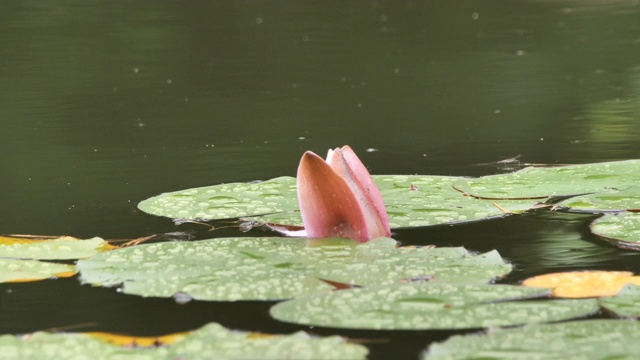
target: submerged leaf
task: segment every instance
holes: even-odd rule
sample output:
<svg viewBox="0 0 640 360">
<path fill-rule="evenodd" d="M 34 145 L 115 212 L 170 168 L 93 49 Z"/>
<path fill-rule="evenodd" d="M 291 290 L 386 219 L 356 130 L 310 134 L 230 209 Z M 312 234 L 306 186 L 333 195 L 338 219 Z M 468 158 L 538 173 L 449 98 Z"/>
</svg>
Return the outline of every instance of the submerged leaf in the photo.
<svg viewBox="0 0 640 360">
<path fill-rule="evenodd" d="M 69 277 L 75 275 L 75 271 L 72 265 L 52 263 L 40 261 L 32 260 L 6 259 L 0 258 L 0 283 L 5 282 L 25 282 L 42 280 L 57 277 Z"/>
<path fill-rule="evenodd" d="M 301 332 L 288 335 L 270 335 L 229 330 L 214 322 L 190 333 L 175 334 L 156 338 L 142 338 L 105 334 L 62 333 L 52 334 L 41 332 L 20 336 L 6 335 L 0 336 L 0 353 L 10 358 L 21 359 L 72 359 L 97 357 L 104 358 L 149 359 L 279 359 L 293 358 L 298 359 L 316 359 L 320 353 L 324 359 L 364 359 L 368 351 L 364 346 L 348 343 L 342 338 L 335 336 L 316 338 Z M 159 340 L 159 343 L 147 344 L 148 340 Z M 160 347 L 156 345 L 169 345 Z M 145 347 L 148 345 L 157 347 Z"/>
<path fill-rule="evenodd" d="M 0 257 L 27 259 L 62 260 L 69 259 L 77 259 L 91 256 L 99 252 L 114 248 L 102 239 L 97 237 L 84 240 L 66 236 L 49 239 L 38 239 L 18 237 L 8 237 L 0 236 Z"/>
<path fill-rule="evenodd" d="M 625 271 L 576 271 L 572 272 L 553 273 L 537 276 L 527 279 L 521 285 L 532 287 L 553 288 L 552 296 L 566 298 L 580 298 L 616 295 L 627 283 L 640 284 L 640 276 L 633 276 L 633 273 Z"/>
<path fill-rule="evenodd" d="M 338 291 L 333 293 L 298 298 L 277 304 L 271 308 L 270 314 L 278 320 L 306 325 L 358 329 L 416 330 L 421 329 L 458 329 L 521 325 L 522 324 L 564 320 L 587 315 L 598 311 L 598 306 L 596 300 L 562 300 L 528 301 L 522 299 L 548 295 L 548 290 L 506 285 L 476 285 L 422 283 L 418 284 L 399 284 Z"/>
<path fill-rule="evenodd" d="M 343 239 L 306 240 L 286 238 L 220 238 L 193 242 L 155 243 L 120 249 L 96 255 L 78 262 L 77 266 L 83 282 L 106 286 L 122 285 L 122 292 L 144 296 L 170 297 L 177 293 L 189 294 L 193 299 L 226 301 L 243 300 L 272 300 L 285 299 L 315 293 L 331 291 L 332 287 L 322 280 L 327 280 L 346 284 L 366 286 L 397 283 L 412 278 L 434 277 L 434 281 L 464 281 L 470 283 L 485 283 L 512 270 L 495 251 L 473 256 L 463 248 L 399 247 L 393 239 L 381 238 L 359 245 L 354 241 Z"/>
<path fill-rule="evenodd" d="M 640 331 L 640 324 L 636 321 L 612 320 L 587 320 L 552 324 L 529 325 L 521 328 L 509 329 L 493 329 L 486 334 L 481 335 L 475 334 L 454 336 L 443 342 L 431 345 L 422 360 L 481 359 L 504 360 L 536 360 L 559 359 L 635 359 L 640 358 L 640 345 L 636 339 Z"/>
</svg>

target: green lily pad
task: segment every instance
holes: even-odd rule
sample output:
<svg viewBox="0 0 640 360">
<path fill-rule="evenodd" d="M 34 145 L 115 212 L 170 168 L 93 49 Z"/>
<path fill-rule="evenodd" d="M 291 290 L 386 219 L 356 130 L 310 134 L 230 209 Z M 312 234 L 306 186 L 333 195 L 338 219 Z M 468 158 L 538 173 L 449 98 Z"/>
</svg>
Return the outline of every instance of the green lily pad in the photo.
<svg viewBox="0 0 640 360">
<path fill-rule="evenodd" d="M 150 214 L 177 219 L 206 220 L 235 218 L 298 210 L 296 183 L 295 178 L 289 177 L 279 177 L 268 181 L 249 183 L 231 183 L 190 189 L 161 194 L 143 201 L 138 204 L 139 209 Z"/>
<path fill-rule="evenodd" d="M 190 333 L 170 346 L 156 347 L 124 347 L 110 343 L 92 335 L 79 333 L 58 333 L 54 334 L 39 332 L 26 336 L 0 335 L 0 352 L 5 359 L 83 359 L 98 356 L 99 358 L 154 359 L 284 359 L 290 358 L 301 359 L 316 359 L 319 353 L 325 359 L 364 359 L 368 352 L 365 346 L 347 343 L 343 338 L 335 336 L 320 338 L 312 337 L 303 332 L 286 335 L 270 335 L 228 330 L 218 324 L 212 323 Z"/>
<path fill-rule="evenodd" d="M 424 360 L 480 359 L 505 360 L 588 359 L 640 359 L 640 345 L 636 339 L 640 331 L 640 325 L 637 321 L 615 320 L 587 320 L 568 322 L 556 324 L 541 324 L 512 329 L 494 329 L 483 335 L 474 334 L 461 336 L 454 336 L 443 342 L 431 345 L 422 358 Z"/>
<path fill-rule="evenodd" d="M 640 317 L 640 286 L 632 284 L 628 284 L 614 296 L 604 297 L 600 298 L 600 305 L 609 312 L 622 317 Z"/>
<path fill-rule="evenodd" d="M 386 238 L 375 239 L 363 244 L 344 239 L 305 240 L 294 238 L 220 238 L 193 242 L 155 243 L 120 249 L 98 254 L 78 262 L 77 267 L 84 283 L 107 286 L 122 285 L 122 292 L 144 296 L 168 297 L 184 293 L 194 299 L 224 301 L 247 300 L 275 300 L 331 291 L 333 287 L 319 279 L 364 286 L 390 284 L 402 281 L 422 281 L 433 278 L 437 281 L 464 281 L 472 283 L 485 283 L 510 271 L 511 267 L 495 251 L 479 255 L 472 255 L 463 248 L 398 247 L 394 240 Z"/>
<path fill-rule="evenodd" d="M 592 232 L 618 247 L 634 250 L 640 250 L 640 213 L 634 212 L 624 212 L 617 214 L 606 214 L 592 222 L 590 227 Z"/>
<path fill-rule="evenodd" d="M 5 237 L 0 237 L 0 257 L 27 259 L 38 259 L 55 260 L 76 259 L 88 257 L 106 249 L 109 245 L 102 239 L 97 237 L 89 239 L 83 240 L 67 237 L 63 237 L 55 239 L 36 240 Z"/>
<path fill-rule="evenodd" d="M 545 198 L 556 196 L 576 195 L 586 193 L 603 193 L 635 189 L 639 189 L 637 185 L 640 181 L 640 160 L 624 161 L 542 168 L 529 167 L 512 173 L 488 176 L 475 179 L 468 179 L 456 181 L 455 188 L 477 197 L 492 199 Z"/>
<path fill-rule="evenodd" d="M 588 315 L 599 310 L 597 301 L 592 299 L 576 300 L 512 301 L 521 299 L 548 295 L 550 290 L 504 285 L 471 285 L 425 283 L 421 284 L 399 284 L 339 291 L 328 294 L 303 297 L 283 302 L 272 307 L 270 313 L 277 320 L 307 325 L 341 328 L 394 330 L 401 329 L 411 330 L 426 329 L 458 329 L 521 325 L 522 324 L 564 320 Z"/>
<path fill-rule="evenodd" d="M 640 209 L 640 186 L 631 186 L 625 189 L 609 188 L 605 189 L 601 192 L 572 197 L 568 199 L 558 202 L 558 205 L 570 208 L 571 211 L 580 212 L 598 213 L 603 212 L 619 211 L 633 209 Z"/>
<path fill-rule="evenodd" d="M 273 223 L 298 226 L 302 225 L 298 209 L 295 177 L 281 177 L 258 183 L 234 183 L 210 186 L 162 194 L 143 201 L 138 206 L 141 210 L 151 214 L 173 218 L 196 220 L 208 220 L 232 218 L 246 218 L 263 223 Z M 464 222 L 502 216 L 506 215 L 500 207 L 509 212 L 519 212 L 529 209 L 536 204 L 534 200 L 510 200 L 500 201 L 497 205 L 490 201 L 480 200 L 465 196 L 451 187 L 453 183 L 464 178 L 456 177 L 434 176 L 377 175 L 373 177 L 380 190 L 386 205 L 391 227 L 411 227 Z"/>
<path fill-rule="evenodd" d="M 5 282 L 19 282 L 34 281 L 57 277 L 65 277 L 75 275 L 75 270 L 72 265 L 52 263 L 33 260 L 6 259 L 0 258 L 0 283 Z"/>
</svg>

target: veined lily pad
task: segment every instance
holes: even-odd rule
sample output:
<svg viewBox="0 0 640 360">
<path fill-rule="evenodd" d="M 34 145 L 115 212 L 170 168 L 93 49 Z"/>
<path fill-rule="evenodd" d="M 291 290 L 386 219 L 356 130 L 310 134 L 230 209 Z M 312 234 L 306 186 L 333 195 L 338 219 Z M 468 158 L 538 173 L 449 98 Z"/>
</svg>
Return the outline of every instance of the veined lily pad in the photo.
<svg viewBox="0 0 640 360">
<path fill-rule="evenodd" d="M 143 201 L 138 206 L 141 210 L 154 215 L 195 220 L 207 220 L 261 216 L 253 220 L 261 222 L 271 222 L 286 225 L 303 225 L 298 210 L 295 177 L 282 177 L 258 183 L 232 183 L 191 189 L 162 194 Z M 386 205 L 391 227 L 403 227 L 422 226 L 471 221 L 506 215 L 502 209 L 511 212 L 519 212 L 529 209 L 536 203 L 532 200 L 522 200 L 501 201 L 497 205 L 490 201 L 485 201 L 463 196 L 460 192 L 452 188 L 453 183 L 463 178 L 456 177 L 436 176 L 374 175 L 373 177 L 380 190 Z"/>
<path fill-rule="evenodd" d="M 108 286 L 123 284 L 122 292 L 144 296 L 168 297 L 184 293 L 195 299 L 227 301 L 242 300 L 276 300 L 329 291 L 333 288 L 321 279 L 350 284 L 366 286 L 426 280 L 432 278 L 436 281 L 463 281 L 473 283 L 485 283 L 512 270 L 495 251 L 473 256 L 463 248 L 399 247 L 393 239 L 382 238 L 358 245 L 354 241 L 343 239 L 306 240 L 294 238 L 221 238 L 194 242 L 178 242 L 147 244 L 101 253 L 77 263 L 83 283 Z"/>
<path fill-rule="evenodd" d="M 635 185 L 622 189 L 612 187 L 604 189 L 600 192 L 573 197 L 559 202 L 558 205 L 569 208 L 573 211 L 580 212 L 589 212 L 593 213 L 617 211 L 632 209 L 640 209 L 640 186 Z"/>
<path fill-rule="evenodd" d="M 307 325 L 342 328 L 367 329 L 456 329 L 507 326 L 562 320 L 588 315 L 598 310 L 598 302 L 592 299 L 580 300 L 512 301 L 521 299 L 548 295 L 549 290 L 505 285 L 471 285 L 425 283 L 421 284 L 399 284 L 339 291 L 328 294 L 303 297 L 279 303 L 271 308 L 271 315 L 281 321 Z"/>
<path fill-rule="evenodd" d="M 4 237 L 0 236 L 0 257 L 27 259 L 40 259 L 53 260 L 76 259 L 88 257 L 102 251 L 113 248 L 102 239 L 97 237 L 89 239 L 82 240 L 71 237 L 63 237 L 52 239 L 46 239 L 40 240 L 15 237 Z"/>
<path fill-rule="evenodd" d="M 640 325 L 637 321 L 615 320 L 587 320 L 585 321 L 575 321 L 557 324 L 547 324 L 531 325 L 520 328 L 510 329 L 494 329 L 484 335 L 475 334 L 462 336 L 454 336 L 442 343 L 433 344 L 423 356 L 423 360 L 481 359 L 506 360 L 588 359 L 635 359 L 640 358 L 640 345 L 636 339 L 640 331 Z"/>
<path fill-rule="evenodd" d="M 626 190 L 637 189 L 640 193 L 640 189 L 637 185 L 640 181 L 640 160 L 625 161 L 589 164 L 544 168 L 526 168 L 512 173 L 488 176 L 474 179 L 459 180 L 454 186 L 460 190 L 477 197 L 492 199 L 543 198 L 558 196 L 575 195 L 585 193 L 608 193 Z"/>
<path fill-rule="evenodd" d="M 67 277 L 75 275 L 75 270 L 72 265 L 60 264 L 31 260 L 7 259 L 0 258 L 0 283 L 5 282 L 22 282 L 42 280 L 55 277 Z"/>
<path fill-rule="evenodd" d="M 166 347 L 124 347 L 102 340 L 104 335 L 98 336 L 79 333 L 65 333 L 52 334 L 40 332 L 19 337 L 11 335 L 0 336 L 0 352 L 5 359 L 88 359 L 96 356 L 100 358 L 153 359 L 285 359 L 289 358 L 302 359 L 316 359 L 319 353 L 325 359 L 364 359 L 368 351 L 364 346 L 348 343 L 342 338 L 335 336 L 323 338 L 314 338 L 302 332 L 286 335 L 270 335 L 235 331 L 231 331 L 217 324 L 213 323 L 190 333 Z M 136 344 L 136 339 L 132 338 L 132 343 Z"/>
<path fill-rule="evenodd" d="M 640 317 L 640 286 L 633 284 L 626 284 L 616 295 L 601 298 L 600 303 L 601 307 L 618 316 L 625 317 Z"/>
<path fill-rule="evenodd" d="M 591 225 L 591 232 L 602 237 L 606 240 L 619 247 L 635 250 L 640 250 L 640 213 L 634 212 L 624 212 L 617 214 L 607 214 L 594 221 Z"/>
</svg>

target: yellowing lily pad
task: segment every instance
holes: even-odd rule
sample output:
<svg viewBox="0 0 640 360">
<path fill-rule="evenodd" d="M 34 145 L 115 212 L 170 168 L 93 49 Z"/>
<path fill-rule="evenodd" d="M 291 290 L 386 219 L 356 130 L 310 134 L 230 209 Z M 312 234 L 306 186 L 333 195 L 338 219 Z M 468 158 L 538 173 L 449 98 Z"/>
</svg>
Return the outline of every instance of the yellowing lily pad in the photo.
<svg viewBox="0 0 640 360">
<path fill-rule="evenodd" d="M 89 239 L 82 240 L 67 236 L 50 239 L 38 239 L 18 237 L 10 237 L 0 236 L 0 257 L 26 259 L 36 259 L 55 260 L 76 259 L 88 257 L 102 251 L 114 248 L 102 239 L 97 237 Z"/>
<path fill-rule="evenodd" d="M 298 207 L 295 177 L 281 177 L 259 183 L 232 183 L 191 189 L 162 194 L 143 201 L 138 206 L 141 210 L 151 214 L 173 218 L 197 220 L 210 220 L 232 218 L 245 218 L 263 223 L 273 223 L 298 226 L 302 225 Z M 521 212 L 534 207 L 536 200 L 522 200 L 502 201 L 498 204 L 465 196 L 451 186 L 462 178 L 458 177 L 409 175 L 374 175 L 373 177 L 380 190 L 386 205 L 391 227 L 413 227 L 464 222 L 503 216 L 511 212 Z"/>
<path fill-rule="evenodd" d="M 6 335 L 0 337 L 0 352 L 4 358 L 23 359 L 88 359 L 92 358 L 153 359 L 188 359 L 192 360 L 209 359 L 317 359 L 319 354 L 325 359 L 364 359 L 369 351 L 363 346 L 349 343 L 337 336 L 318 338 L 312 337 L 302 332 L 286 335 L 269 335 L 229 330 L 214 322 L 190 333 L 171 335 L 152 339 L 158 340 L 157 345 L 168 345 L 157 347 L 147 347 L 147 338 L 127 337 L 108 334 L 57 333 L 53 334 L 42 332 L 20 336 Z M 143 347 L 131 345 L 140 345 L 138 341 L 143 341 Z M 113 338 L 118 338 L 115 345 Z"/>
<path fill-rule="evenodd" d="M 73 265 L 61 264 L 31 260 L 6 259 L 0 258 L 0 283 L 5 282 L 22 282 L 35 281 L 58 277 L 69 277 L 77 274 Z"/>
<path fill-rule="evenodd" d="M 272 307 L 270 313 L 276 320 L 306 325 L 358 329 L 392 330 L 443 329 L 459 329 L 517 325 L 562 320 L 589 315 L 600 309 L 594 299 L 529 301 L 523 299 L 548 295 L 549 290 L 505 285 L 482 285 L 423 283 L 421 284 L 398 284 L 337 291 L 329 294 L 302 297 L 279 303 Z"/>
<path fill-rule="evenodd" d="M 640 329 L 640 325 L 637 321 L 615 320 L 587 320 L 585 321 L 575 321 L 556 324 L 539 324 L 509 329 L 493 329 L 482 335 L 475 334 L 454 336 L 441 343 L 432 344 L 424 354 L 422 360 L 481 359 L 504 360 L 533 360 L 566 359 L 640 359 L 640 345 L 637 340 Z"/>
<path fill-rule="evenodd" d="M 381 238 L 362 244 L 344 239 L 307 240 L 294 238 L 219 238 L 192 242 L 176 242 L 147 244 L 101 253 L 79 261 L 77 267 L 84 283 L 107 286 L 121 286 L 124 293 L 146 296 L 166 297 L 177 296 L 203 300 L 229 301 L 242 300 L 275 300 L 331 291 L 333 287 L 324 280 L 353 285 L 367 286 L 429 280 L 477 283 L 486 283 L 509 272 L 512 268 L 494 251 L 474 256 L 462 248 L 398 247 L 393 239 Z"/>
<path fill-rule="evenodd" d="M 178 341 L 183 339 L 188 336 L 187 332 L 176 333 L 172 334 L 154 337 L 143 337 L 110 333 L 102 332 L 88 332 L 87 335 L 106 341 L 112 344 L 127 347 L 154 347 L 171 345 Z"/>
<path fill-rule="evenodd" d="M 634 276 L 633 273 L 625 271 L 577 271 L 575 272 L 552 273 L 533 277 L 525 280 L 522 285 L 531 287 L 552 288 L 552 296 L 566 298 L 581 298 L 616 295 L 627 283 L 640 284 L 640 276 Z"/>
</svg>

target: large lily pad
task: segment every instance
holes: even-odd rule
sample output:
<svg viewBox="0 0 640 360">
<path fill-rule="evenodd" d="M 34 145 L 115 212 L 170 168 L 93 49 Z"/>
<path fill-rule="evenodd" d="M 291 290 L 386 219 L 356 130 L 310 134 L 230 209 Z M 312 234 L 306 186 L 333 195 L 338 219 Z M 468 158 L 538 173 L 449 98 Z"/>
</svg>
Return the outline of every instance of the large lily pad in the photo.
<svg viewBox="0 0 640 360">
<path fill-rule="evenodd" d="M 640 250 L 640 213 L 634 212 L 624 212 L 617 214 L 606 214 L 593 222 L 590 227 L 593 233 L 600 236 L 615 245 L 621 247 L 636 250 Z"/>
<path fill-rule="evenodd" d="M 636 321 L 614 320 L 587 320 L 569 322 L 557 324 L 545 324 L 533 325 L 512 329 L 494 329 L 484 335 L 475 334 L 462 336 L 454 336 L 442 343 L 433 344 L 423 356 L 423 360 L 481 359 L 504 360 L 590 359 L 640 359 L 640 344 L 637 340 L 640 329 L 640 324 Z"/>
<path fill-rule="evenodd" d="M 457 181 L 455 187 L 473 196 L 490 199 L 547 198 L 553 196 L 559 196 L 574 195 L 586 193 L 600 193 L 609 194 L 613 192 L 623 191 L 640 190 L 637 185 L 640 181 L 640 160 L 625 161 L 589 164 L 544 168 L 529 167 L 512 173 L 488 176 L 475 179 L 466 179 Z"/>
<path fill-rule="evenodd" d="M 65 277 L 72 276 L 76 273 L 74 267 L 71 265 L 54 263 L 32 260 L 6 259 L 0 258 L 0 283 L 5 282 L 21 282 L 42 280 L 57 277 Z"/>
<path fill-rule="evenodd" d="M 264 215 L 253 220 L 261 222 L 269 222 L 287 225 L 303 225 L 298 210 L 295 177 L 281 177 L 267 181 L 254 183 L 232 183 L 191 189 L 162 194 L 143 201 L 138 206 L 141 210 L 151 214 L 173 218 L 197 220 L 208 220 L 232 218 L 243 218 Z M 498 204 L 465 196 L 451 187 L 453 183 L 463 178 L 456 177 L 434 176 L 377 175 L 373 177 L 379 187 L 387 208 L 391 227 L 403 227 L 422 226 L 471 221 L 506 215 L 504 211 L 515 212 L 527 210 L 535 204 L 534 200 L 518 201 L 502 201 Z"/>
<path fill-rule="evenodd" d="M 27 259 L 37 259 L 54 260 L 77 259 L 91 256 L 101 251 L 113 248 L 102 239 L 97 237 L 89 239 L 82 240 L 71 237 L 61 237 L 53 239 L 45 239 L 41 240 L 12 237 L 0 237 L 0 257 Z"/>
<path fill-rule="evenodd" d="M 234 183 L 203 187 L 184 190 L 162 194 L 143 201 L 138 204 L 139 209 L 151 214 L 179 219 L 204 220 L 235 218 L 298 210 L 295 178 L 289 177 L 279 177 L 268 181 L 249 183 Z"/>
<path fill-rule="evenodd" d="M 271 315 L 278 320 L 307 325 L 342 328 L 367 329 L 456 329 L 507 326 L 562 320 L 588 315 L 598 310 L 597 302 L 593 299 L 579 300 L 512 301 L 527 298 L 548 295 L 549 290 L 505 285 L 471 285 L 425 283 L 421 284 L 402 284 L 346 290 L 315 296 L 302 297 L 277 304 L 271 308 Z"/>
<path fill-rule="evenodd" d="M 122 292 L 144 296 L 168 297 L 183 293 L 195 299 L 228 301 L 241 300 L 270 300 L 285 299 L 314 293 L 331 291 L 332 287 L 320 279 L 349 284 L 366 286 L 426 280 L 432 278 L 436 281 L 463 281 L 473 283 L 485 283 L 510 271 L 511 267 L 495 251 L 473 256 L 463 248 L 399 247 L 393 239 L 382 238 L 358 245 L 354 241 L 343 239 L 307 240 L 293 238 L 220 238 L 194 242 L 177 242 L 148 244 L 106 252 L 78 262 L 77 266 L 83 282 L 107 286 L 122 285 Z"/>
<path fill-rule="evenodd" d="M 302 332 L 286 335 L 269 335 L 235 331 L 231 331 L 213 322 L 187 335 L 173 344 L 165 347 L 122 347 L 103 340 L 99 337 L 81 333 L 71 334 L 52 334 L 41 332 L 18 337 L 11 335 L 0 336 L 0 349 L 3 359 L 89 359 L 97 357 L 104 359 L 116 358 L 121 359 L 274 359 L 316 359 L 320 353 L 324 359 L 365 359 L 368 349 L 360 345 L 347 343 L 344 339 L 334 336 L 323 338 L 314 338 Z"/>
</svg>

